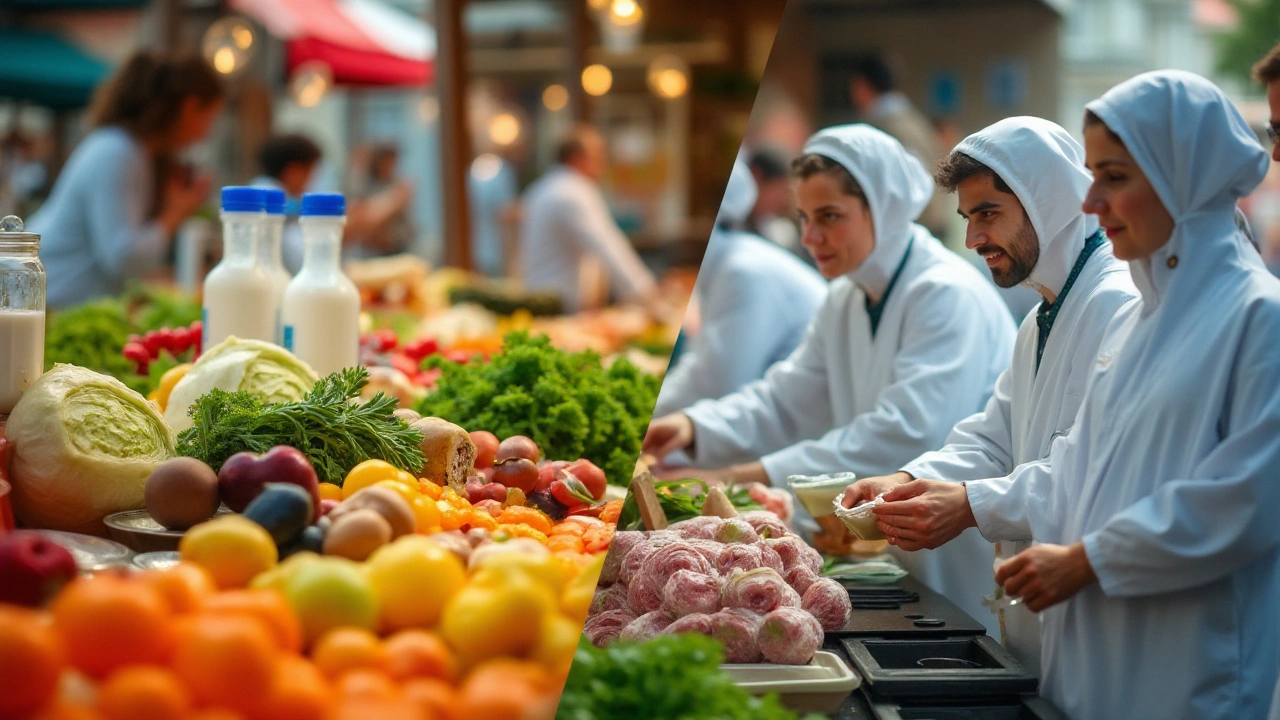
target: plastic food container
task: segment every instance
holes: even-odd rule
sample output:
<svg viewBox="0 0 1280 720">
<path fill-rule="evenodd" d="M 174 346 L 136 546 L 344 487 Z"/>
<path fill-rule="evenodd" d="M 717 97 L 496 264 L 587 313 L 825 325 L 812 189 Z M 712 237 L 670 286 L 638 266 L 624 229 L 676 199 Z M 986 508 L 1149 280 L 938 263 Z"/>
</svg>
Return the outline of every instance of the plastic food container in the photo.
<svg viewBox="0 0 1280 720">
<path fill-rule="evenodd" d="M 797 498 L 809 514 L 816 517 L 832 514 L 830 509 L 834 500 L 837 504 L 846 487 L 856 481 L 856 474 L 849 472 L 832 474 L 815 476 L 792 475 L 787 478 L 788 484 Z"/>
<path fill-rule="evenodd" d="M 779 694 L 781 703 L 797 712 L 813 712 L 832 714 L 838 712 L 843 702 L 861 684 L 861 678 L 835 654 L 818 650 L 810 664 L 801 666 L 766 664 L 725 664 L 720 667 L 734 682 L 752 695 L 762 695 L 772 692 Z"/>
<path fill-rule="evenodd" d="M 885 539 L 885 535 L 878 529 L 873 509 L 884 502 L 881 496 L 852 508 L 841 507 L 839 498 L 833 501 L 834 512 L 858 538 L 869 541 Z"/>
</svg>

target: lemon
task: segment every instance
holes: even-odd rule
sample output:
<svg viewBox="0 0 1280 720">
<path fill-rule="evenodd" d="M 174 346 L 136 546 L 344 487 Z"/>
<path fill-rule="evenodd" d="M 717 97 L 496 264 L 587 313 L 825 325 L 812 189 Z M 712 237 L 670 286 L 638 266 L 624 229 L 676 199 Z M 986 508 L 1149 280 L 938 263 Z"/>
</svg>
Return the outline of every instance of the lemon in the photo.
<svg viewBox="0 0 1280 720">
<path fill-rule="evenodd" d="M 302 625 L 308 644 L 312 644 L 330 629 L 349 626 L 375 630 L 378 617 L 378 602 L 373 588 L 358 564 L 342 558 L 324 557 L 301 565 L 285 584 L 285 595 Z"/>
<path fill-rule="evenodd" d="M 582 632 L 582 622 L 577 622 L 558 613 L 550 613 L 544 618 L 538 643 L 530 658 L 542 664 L 555 674 L 566 672 L 571 663 Z"/>
<path fill-rule="evenodd" d="M 521 572 L 499 572 L 487 567 L 478 571 L 469 584 L 452 597 L 444 609 L 439 630 L 442 636 L 454 650 L 465 667 L 472 667 L 486 660 L 502 656 L 526 657 L 537 647 L 542 638 L 543 619 L 555 611 L 555 597 L 548 587 Z"/>
<path fill-rule="evenodd" d="M 184 534 L 178 547 L 183 560 L 194 562 L 209 571 L 220 589 L 245 588 L 254 577 L 276 566 L 278 559 L 278 550 L 270 535 L 259 525 L 239 515 L 225 515 L 195 526 Z"/>
<path fill-rule="evenodd" d="M 371 585 L 379 601 L 381 628 L 387 632 L 408 628 L 431 628 L 437 623 L 447 602 L 467 584 L 466 570 L 457 555 L 426 537 L 410 534 L 378 549 L 366 560 L 365 569 Z"/>
</svg>

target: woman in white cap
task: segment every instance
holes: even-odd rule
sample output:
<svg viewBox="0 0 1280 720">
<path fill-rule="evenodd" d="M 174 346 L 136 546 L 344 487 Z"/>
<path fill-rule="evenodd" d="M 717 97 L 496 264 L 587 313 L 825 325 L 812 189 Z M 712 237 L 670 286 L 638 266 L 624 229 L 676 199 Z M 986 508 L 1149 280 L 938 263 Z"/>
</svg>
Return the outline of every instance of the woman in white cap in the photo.
<svg viewBox="0 0 1280 720">
<path fill-rule="evenodd" d="M 701 313 L 699 331 L 690 339 L 688 348 L 666 375 L 654 413 L 657 417 L 689 406 L 698 400 L 719 398 L 764 375 L 769 366 L 786 358 L 800 343 L 809 324 L 827 294 L 827 283 L 817 272 L 784 249 L 753 234 L 735 229 L 745 221 L 756 201 L 756 182 L 741 157 L 735 160 L 712 235 L 698 274 L 695 293 Z"/>
<path fill-rule="evenodd" d="M 983 408 L 998 376 L 1011 359 L 1015 327 L 993 285 L 914 222 L 933 196 L 933 181 L 918 160 L 893 138 L 864 124 L 827 128 L 812 137 L 793 166 L 804 245 L 832 287 L 796 353 L 770 368 L 763 379 L 719 400 L 702 402 L 651 423 L 644 448 L 659 458 L 684 448 L 698 467 L 718 469 L 697 474 L 739 483 L 758 481 L 782 486 L 789 475 L 853 471 L 860 476 L 887 474 L 926 451 L 940 446 L 954 423 Z M 986 615 L 979 599 L 994 588 L 989 574 L 974 575 L 955 558 L 972 557 L 977 548 L 957 545 L 939 551 L 913 554 L 907 561 L 913 573 L 978 619 Z M 974 543 L 991 549 L 973 533 Z"/>
<path fill-rule="evenodd" d="M 1006 534 L 999 525 L 987 524 L 983 494 L 968 498 L 964 481 L 1004 477 L 1021 464 L 1046 459 L 1053 441 L 1071 430 L 1105 331 L 1119 309 L 1137 296 L 1126 263 L 1115 258 L 1095 217 L 1081 210 L 1092 180 L 1084 165 L 1084 149 L 1060 126 L 1038 117 L 1006 118 L 964 139 L 941 164 L 936 174 L 940 186 L 958 192 L 960 213 L 967 218 L 967 245 L 988 259 L 994 282 L 1003 288 L 1019 284 L 1035 289 L 1044 300 L 1022 320 L 1011 366 L 1002 374 L 986 409 L 956 425 L 943 448 L 911 461 L 895 476 L 859 479 L 845 495 L 846 507 L 891 491 L 877 512 L 891 541 L 904 550 L 937 547 L 975 526 L 988 540 L 997 541 L 1000 557 L 1009 558 L 1030 546 L 1028 535 L 1020 531 Z M 1040 658 L 1040 618 L 1016 605 L 1001 615 L 1002 641 L 1029 670 L 1038 673 Z M 990 574 L 991 554 L 973 557 L 973 573 Z M 968 483 L 970 492 L 1003 485 Z"/>
<path fill-rule="evenodd" d="M 1121 310 L 1104 339 L 1084 402 L 1071 433 L 1053 446 L 1048 465 L 1033 465 L 1013 481 L 1024 501 L 1004 504 L 1005 523 L 1023 523 L 1038 543 L 1000 566 L 995 579 L 1042 618 L 1042 693 L 1075 720 L 1142 717 L 1194 720 L 1266 717 L 1280 665 L 1280 487 L 1275 475 L 1280 461 L 1280 283 L 1234 225 L 1235 202 L 1258 185 L 1267 170 L 1267 155 L 1231 101 L 1209 81 L 1187 72 L 1163 71 L 1136 76 L 1089 104 L 1084 133 L 1087 163 L 1095 178 L 1083 208 L 1098 217 L 1119 258 L 1127 261 L 1142 298 Z"/>
</svg>

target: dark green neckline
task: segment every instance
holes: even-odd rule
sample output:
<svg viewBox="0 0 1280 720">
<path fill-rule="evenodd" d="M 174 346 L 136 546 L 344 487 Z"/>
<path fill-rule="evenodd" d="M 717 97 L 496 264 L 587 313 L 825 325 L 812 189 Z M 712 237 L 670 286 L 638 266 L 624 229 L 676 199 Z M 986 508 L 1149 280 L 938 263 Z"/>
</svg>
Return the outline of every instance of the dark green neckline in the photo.
<svg viewBox="0 0 1280 720">
<path fill-rule="evenodd" d="M 871 334 L 874 339 L 883 311 L 891 292 L 895 286 L 905 267 L 914 243 L 914 236 L 909 241 L 905 253 L 878 303 L 872 303 L 869 297 L 865 298 L 866 304 L 866 309 L 870 319 Z"/>
<path fill-rule="evenodd" d="M 1099 229 L 1087 239 L 1061 291 L 1051 305 L 1046 299 L 1040 305 L 1036 319 L 1039 331 L 1037 348 L 1036 367 L 1037 373 L 1040 366 L 1044 350 L 1050 333 L 1057 316 L 1070 290 L 1090 257 L 1105 241 L 1105 235 L 1103 230 Z"/>
</svg>

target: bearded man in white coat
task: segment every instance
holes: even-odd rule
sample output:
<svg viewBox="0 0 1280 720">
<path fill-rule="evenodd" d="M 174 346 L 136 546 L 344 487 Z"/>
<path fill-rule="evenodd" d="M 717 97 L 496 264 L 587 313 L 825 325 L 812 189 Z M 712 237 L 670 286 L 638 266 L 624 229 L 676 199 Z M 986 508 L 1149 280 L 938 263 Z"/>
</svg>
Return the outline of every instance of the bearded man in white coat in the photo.
<svg viewBox="0 0 1280 720">
<path fill-rule="evenodd" d="M 1015 327 L 994 286 L 970 265 L 949 251 L 915 221 L 933 195 L 933 182 L 919 161 L 891 137 L 864 124 L 825 128 L 810 139 L 793 168 L 804 243 L 832 287 L 800 346 L 788 359 L 770 368 L 765 377 L 722 399 L 699 402 L 688 409 L 653 421 L 645 438 L 645 450 L 660 459 L 675 450 L 686 450 L 701 477 L 738 483 L 763 482 L 781 487 L 788 476 L 852 471 L 861 476 L 883 475 L 942 443 L 953 424 L 984 407 L 996 380 L 1011 359 Z M 990 575 L 968 573 L 963 560 L 992 549 L 976 532 L 968 535 L 969 546 L 950 547 L 938 552 L 905 554 L 906 569 L 976 618 L 982 619 L 981 597 L 995 588 Z"/>
<path fill-rule="evenodd" d="M 1084 135 L 1087 163 L 1095 177 L 1083 209 L 1098 216 L 1119 258 L 1127 261 L 1141 297 L 1120 310 L 1105 336 L 1072 432 L 1053 444 L 1048 463 L 1023 465 L 1010 478 L 966 483 L 975 519 L 989 537 L 1032 537 L 1039 543 L 1000 566 L 996 581 L 1042 617 L 1042 694 L 1074 719 L 1137 717 L 1205 720 L 1266 717 L 1280 664 L 1280 481 L 1280 353 L 1280 285 L 1234 225 L 1235 203 L 1258 186 L 1267 169 L 1266 153 L 1229 99 L 1209 81 L 1188 72 L 1164 71 L 1137 75 L 1088 105 Z"/>
<path fill-rule="evenodd" d="M 881 527 L 901 550 L 936 549 L 970 525 L 945 522 L 948 517 L 961 516 L 967 503 L 962 482 L 1009 475 L 1017 465 L 1046 459 L 1053 439 L 1070 431 L 1106 327 L 1119 309 L 1138 295 L 1125 264 L 1115 258 L 1095 217 L 1084 214 L 1081 207 L 1092 180 L 1084 165 L 1084 151 L 1061 126 L 1036 117 L 1007 118 L 965 139 L 941 164 L 936 174 L 939 186 L 958 194 L 960 214 L 967 220 L 966 245 L 986 258 L 997 286 L 1010 287 L 1020 283 L 1039 291 L 1044 301 L 1026 316 L 1019 329 L 1012 365 L 1002 373 L 986 408 L 955 426 L 942 449 L 922 455 L 893 476 L 863 479 L 850 486 L 842 503 L 848 508 L 886 492 Z M 1039 673 L 1040 619 L 1020 604 L 1002 612 L 1002 641 L 1029 670 Z M 923 528 L 905 528 L 892 523 L 894 514 L 910 517 L 921 511 L 937 518 Z M 1030 546 L 1029 537 L 997 543 L 997 556 L 1007 559 Z M 973 557 L 972 573 L 990 574 L 992 557 Z M 950 514 L 934 512 L 946 507 Z"/>
<path fill-rule="evenodd" d="M 802 341 L 805 331 L 827 294 L 827 283 L 819 274 L 788 251 L 756 235 L 732 228 L 744 222 L 756 203 L 756 183 L 746 163 L 739 157 L 734 163 L 717 220 L 694 289 L 701 312 L 700 330 L 689 340 L 689 346 L 666 375 L 653 415 L 660 416 L 689 406 L 698 400 L 719 398 L 761 377 L 770 366 L 788 357 Z"/>
</svg>

